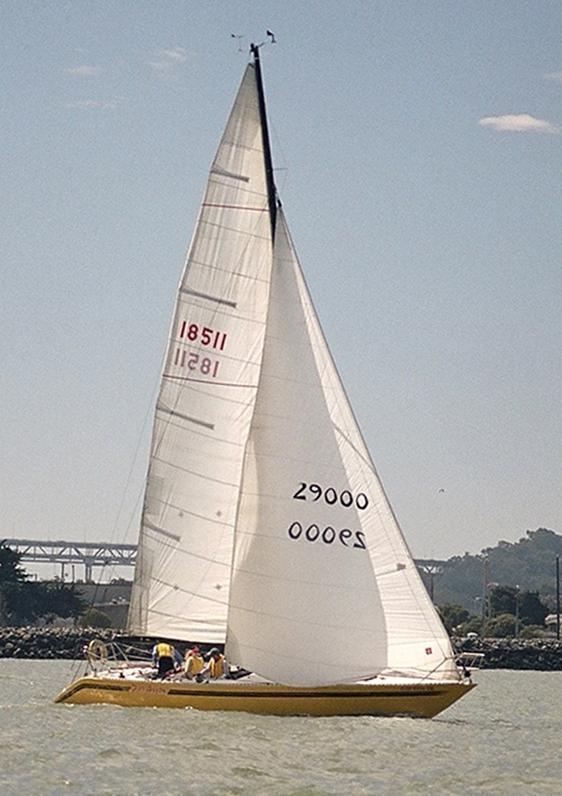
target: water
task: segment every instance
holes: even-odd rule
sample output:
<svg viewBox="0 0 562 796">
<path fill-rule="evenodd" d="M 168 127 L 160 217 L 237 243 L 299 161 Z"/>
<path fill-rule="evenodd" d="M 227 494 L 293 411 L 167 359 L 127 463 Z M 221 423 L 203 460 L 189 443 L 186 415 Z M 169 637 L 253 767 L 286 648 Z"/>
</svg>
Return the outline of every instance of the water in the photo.
<svg viewBox="0 0 562 796">
<path fill-rule="evenodd" d="M 175 710 L 53 705 L 53 696 L 70 680 L 73 668 L 68 662 L 0 660 L 0 794 L 17 794 L 149 794 L 287 794 L 303 796 L 326 794 L 562 794 L 562 673 L 486 671 L 477 674 L 479 687 L 435 720 L 373 718 L 285 718 Z"/>
</svg>

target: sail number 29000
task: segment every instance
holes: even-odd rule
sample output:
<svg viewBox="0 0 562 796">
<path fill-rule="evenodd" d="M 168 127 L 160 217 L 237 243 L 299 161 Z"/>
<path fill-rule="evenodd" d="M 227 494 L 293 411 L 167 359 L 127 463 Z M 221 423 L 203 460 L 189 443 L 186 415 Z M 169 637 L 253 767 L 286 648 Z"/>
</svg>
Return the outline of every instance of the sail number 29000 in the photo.
<svg viewBox="0 0 562 796">
<path fill-rule="evenodd" d="M 333 487 L 324 488 L 320 485 L 315 483 L 309 484 L 301 481 L 299 487 L 293 495 L 293 498 L 299 500 L 311 500 L 315 502 L 319 500 L 323 497 L 325 503 L 332 505 L 338 503 L 346 508 L 353 506 L 360 510 L 367 508 L 369 501 L 367 497 L 364 493 L 359 493 L 355 496 L 348 490 L 344 490 L 338 493 Z"/>
<path fill-rule="evenodd" d="M 336 531 L 333 527 L 328 526 L 323 529 L 315 523 L 311 524 L 305 529 L 300 522 L 296 521 L 288 527 L 288 535 L 291 539 L 296 540 L 300 539 L 301 537 L 309 542 L 315 542 L 318 540 L 326 544 L 333 544 L 337 539 L 342 545 L 366 550 L 365 536 L 363 532 L 359 531 L 353 531 L 346 528 Z"/>
</svg>

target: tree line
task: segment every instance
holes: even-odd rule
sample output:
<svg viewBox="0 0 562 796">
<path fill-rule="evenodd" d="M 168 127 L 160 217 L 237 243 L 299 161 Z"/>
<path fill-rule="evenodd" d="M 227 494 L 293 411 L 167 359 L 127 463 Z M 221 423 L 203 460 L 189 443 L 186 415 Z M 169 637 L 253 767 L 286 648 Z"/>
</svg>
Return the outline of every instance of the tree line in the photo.
<svg viewBox="0 0 562 796">
<path fill-rule="evenodd" d="M 514 543 L 501 541 L 494 547 L 485 548 L 478 554 L 465 553 L 461 556 L 454 556 L 445 561 L 436 561 L 438 572 L 433 579 L 434 600 L 436 604 L 457 603 L 474 614 L 479 613 L 477 604 L 482 597 L 484 580 L 491 584 L 499 584 L 514 587 L 518 586 L 522 590 L 538 592 L 548 605 L 553 609 L 555 596 L 555 560 L 557 555 L 562 557 L 562 536 L 546 528 L 540 528 L 534 531 L 527 531 L 526 536 Z M 422 573 L 428 587 L 430 578 Z"/>
<path fill-rule="evenodd" d="M 510 586 L 494 585 L 489 591 L 487 603 L 480 615 L 476 615 L 457 604 L 446 604 L 439 606 L 439 611 L 446 628 L 451 635 L 465 636 L 471 632 L 490 637 L 501 638 L 518 636 L 524 638 L 541 636 L 544 632 L 544 619 L 550 612 L 548 605 L 542 600 L 538 592 L 520 590 Z"/>
<path fill-rule="evenodd" d="M 434 600 L 449 631 L 461 634 L 472 632 L 497 637 L 540 635 L 544 630 L 544 620 L 547 615 L 556 611 L 556 556 L 562 556 L 562 536 L 548 529 L 540 528 L 534 531 L 527 531 L 526 536 L 514 543 L 500 541 L 496 547 L 486 548 L 476 555 L 467 553 L 436 563 L 437 573 L 433 575 L 433 588 Z"/>
<path fill-rule="evenodd" d="M 0 625 L 14 625 L 14 626 L 31 623 L 41 617 L 49 618 L 57 616 L 65 618 L 82 616 L 87 607 L 86 603 L 76 590 L 74 584 L 66 584 L 61 581 L 48 582 L 32 581 L 21 565 L 21 554 L 4 545 L 0 545 Z"/>
</svg>

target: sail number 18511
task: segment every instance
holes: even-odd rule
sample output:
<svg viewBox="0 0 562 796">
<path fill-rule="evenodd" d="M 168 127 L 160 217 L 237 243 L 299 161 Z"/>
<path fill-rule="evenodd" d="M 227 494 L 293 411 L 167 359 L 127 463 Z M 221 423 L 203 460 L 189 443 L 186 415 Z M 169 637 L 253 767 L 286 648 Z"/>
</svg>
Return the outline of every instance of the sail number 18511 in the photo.
<svg viewBox="0 0 562 796">
<path fill-rule="evenodd" d="M 181 368 L 185 367 L 189 370 L 198 372 L 204 376 L 217 377 L 219 366 L 218 360 L 196 352 L 189 352 L 183 347 L 184 341 L 197 347 L 203 346 L 209 349 L 214 349 L 218 352 L 223 351 L 228 336 L 225 332 L 182 320 L 179 330 L 179 339 L 183 341 L 181 347 L 176 348 L 173 362 L 175 366 Z"/>
<path fill-rule="evenodd" d="M 195 323 L 189 323 L 183 319 L 179 333 L 179 339 L 183 338 L 193 342 L 197 342 L 204 346 L 213 348 L 222 351 L 224 348 L 227 338 L 227 334 L 219 330 L 215 330 L 211 328 L 199 325 Z"/>
</svg>

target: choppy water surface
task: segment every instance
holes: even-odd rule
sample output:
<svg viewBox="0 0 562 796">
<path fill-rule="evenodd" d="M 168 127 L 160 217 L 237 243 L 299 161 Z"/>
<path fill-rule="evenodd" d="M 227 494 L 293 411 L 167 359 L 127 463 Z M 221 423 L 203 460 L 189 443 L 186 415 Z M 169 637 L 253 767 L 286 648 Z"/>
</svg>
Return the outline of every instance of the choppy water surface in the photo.
<svg viewBox="0 0 562 796">
<path fill-rule="evenodd" d="M 480 686 L 435 720 L 370 718 L 284 718 L 177 710 L 54 705 L 51 699 L 71 678 L 73 667 L 67 662 L 0 660 L 0 794 L 303 794 L 467 794 L 562 794 L 562 673 L 487 671 L 476 674 Z"/>
</svg>

